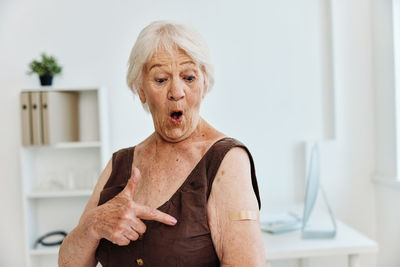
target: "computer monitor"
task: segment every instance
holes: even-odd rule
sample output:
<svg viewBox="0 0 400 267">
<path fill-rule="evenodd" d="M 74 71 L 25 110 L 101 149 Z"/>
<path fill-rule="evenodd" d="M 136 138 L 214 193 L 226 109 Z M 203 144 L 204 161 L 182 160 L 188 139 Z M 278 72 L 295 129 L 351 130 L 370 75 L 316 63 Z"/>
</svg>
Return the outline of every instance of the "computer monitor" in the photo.
<svg viewBox="0 0 400 267">
<path fill-rule="evenodd" d="M 320 158 L 318 146 L 315 142 L 312 146 L 309 164 L 309 168 L 307 173 L 307 177 L 305 194 L 305 198 L 303 214 L 302 227 L 301 229 L 302 233 L 302 238 L 306 239 L 310 238 L 334 238 L 336 235 L 336 221 L 330 206 L 327 200 L 325 193 L 319 183 L 320 173 Z M 314 207 L 320 189 L 328 210 L 333 226 L 333 230 L 313 230 L 308 227 L 308 223 Z"/>
</svg>

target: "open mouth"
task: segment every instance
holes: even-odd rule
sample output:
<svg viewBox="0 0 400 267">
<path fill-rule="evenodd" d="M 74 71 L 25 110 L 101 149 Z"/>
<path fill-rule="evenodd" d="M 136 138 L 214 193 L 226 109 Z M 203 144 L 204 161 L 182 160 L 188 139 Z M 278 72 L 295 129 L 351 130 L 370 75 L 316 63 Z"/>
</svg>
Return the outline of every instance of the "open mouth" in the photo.
<svg viewBox="0 0 400 267">
<path fill-rule="evenodd" d="M 181 121 L 183 116 L 183 112 L 179 110 L 175 111 L 173 111 L 170 113 L 170 117 L 173 122 L 179 122 Z"/>
</svg>

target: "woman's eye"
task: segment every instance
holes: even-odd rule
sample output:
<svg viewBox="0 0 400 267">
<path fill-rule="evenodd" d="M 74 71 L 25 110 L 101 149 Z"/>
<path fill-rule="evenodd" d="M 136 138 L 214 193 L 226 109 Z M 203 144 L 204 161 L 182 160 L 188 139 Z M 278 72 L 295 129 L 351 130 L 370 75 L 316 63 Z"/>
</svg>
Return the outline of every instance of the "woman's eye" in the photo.
<svg viewBox="0 0 400 267">
<path fill-rule="evenodd" d="M 157 78 L 154 80 L 158 83 L 162 83 L 166 81 L 168 79 L 162 78 Z"/>
<path fill-rule="evenodd" d="M 186 76 L 185 79 L 190 82 L 194 81 L 195 80 L 195 76 Z"/>
</svg>

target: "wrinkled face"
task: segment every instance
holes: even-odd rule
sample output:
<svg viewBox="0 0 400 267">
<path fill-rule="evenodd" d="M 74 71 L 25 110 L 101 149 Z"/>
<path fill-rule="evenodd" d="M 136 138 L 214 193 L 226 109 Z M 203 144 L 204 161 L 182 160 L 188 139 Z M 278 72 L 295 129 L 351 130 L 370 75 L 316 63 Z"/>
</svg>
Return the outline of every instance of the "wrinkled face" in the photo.
<svg viewBox="0 0 400 267">
<path fill-rule="evenodd" d="M 198 125 L 200 117 L 199 112 L 201 102 L 205 95 L 206 91 L 203 72 L 197 64 L 183 51 L 178 49 L 171 53 L 163 49 L 156 52 L 145 66 L 142 89 L 138 91 L 142 103 L 147 103 L 152 114 L 155 131 L 165 140 L 171 142 L 178 142 L 184 140 L 192 134 Z"/>
</svg>

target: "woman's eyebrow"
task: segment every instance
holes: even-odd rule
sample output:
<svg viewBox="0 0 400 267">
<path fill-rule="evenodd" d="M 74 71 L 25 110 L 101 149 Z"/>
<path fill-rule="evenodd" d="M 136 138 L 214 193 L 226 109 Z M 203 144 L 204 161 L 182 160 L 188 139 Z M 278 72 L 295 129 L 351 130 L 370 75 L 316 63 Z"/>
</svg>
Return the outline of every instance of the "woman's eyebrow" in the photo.
<svg viewBox="0 0 400 267">
<path fill-rule="evenodd" d="M 182 65 L 187 64 L 191 64 L 195 65 L 196 64 L 192 61 L 185 61 L 179 64 Z"/>
<path fill-rule="evenodd" d="M 149 71 L 153 68 L 156 67 L 160 67 L 165 65 L 157 64 L 155 64 L 151 66 L 148 71 Z"/>
</svg>

